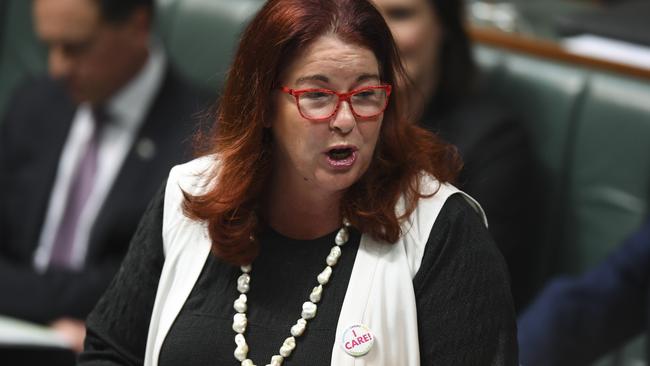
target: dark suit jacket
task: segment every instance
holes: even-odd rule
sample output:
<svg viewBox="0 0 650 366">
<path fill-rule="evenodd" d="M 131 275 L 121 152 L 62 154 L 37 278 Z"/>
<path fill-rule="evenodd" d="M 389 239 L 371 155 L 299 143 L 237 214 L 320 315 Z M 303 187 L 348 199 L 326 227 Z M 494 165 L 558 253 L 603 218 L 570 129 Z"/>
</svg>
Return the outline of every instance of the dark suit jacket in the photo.
<svg viewBox="0 0 650 366">
<path fill-rule="evenodd" d="M 129 241 L 148 202 L 165 179 L 171 167 L 191 157 L 191 137 L 197 126 L 197 112 L 206 106 L 208 98 L 171 71 L 167 71 L 161 87 L 99 213 L 91 233 L 85 268 L 80 272 L 52 270 L 40 275 L 33 270 L 32 263 L 56 175 L 59 160 L 76 108 L 60 84 L 49 79 L 36 81 L 17 90 L 0 129 L 0 313 L 42 323 L 64 316 L 84 319 L 108 285 L 127 249 Z M 146 138 L 155 143 L 155 155 L 148 159 L 140 155 L 135 147 L 139 141 Z"/>
<path fill-rule="evenodd" d="M 517 307 L 528 301 L 530 282 L 529 251 L 535 243 L 533 230 L 536 219 L 534 207 L 538 188 L 535 182 L 535 168 L 533 155 L 528 134 L 523 125 L 508 108 L 479 87 L 475 92 L 459 100 L 454 104 L 442 106 L 432 101 L 421 119 L 422 125 L 450 143 L 456 145 L 463 159 L 464 167 L 456 185 L 477 200 L 486 212 L 489 225 L 489 230 L 507 262 L 511 276 L 514 301 Z"/>
<path fill-rule="evenodd" d="M 643 227 L 612 253 L 599 265 L 579 278 L 559 278 L 552 282 L 519 319 L 519 332 L 520 360 L 523 366 L 580 365 L 587 365 L 648 329 L 648 319 L 650 287 L 650 219 Z"/>
<path fill-rule="evenodd" d="M 489 224 L 489 229 L 502 252 L 507 254 L 520 244 L 521 231 L 525 231 L 521 219 L 529 209 L 522 198 L 528 195 L 526 191 L 530 188 L 533 160 L 528 136 L 522 124 L 515 118 L 511 112 L 485 93 L 477 93 L 466 97 L 445 110 L 439 110 L 431 105 L 422 118 L 423 125 L 457 147 L 463 159 L 464 167 L 457 183 L 465 191 L 479 201 L 486 212 Z"/>
</svg>

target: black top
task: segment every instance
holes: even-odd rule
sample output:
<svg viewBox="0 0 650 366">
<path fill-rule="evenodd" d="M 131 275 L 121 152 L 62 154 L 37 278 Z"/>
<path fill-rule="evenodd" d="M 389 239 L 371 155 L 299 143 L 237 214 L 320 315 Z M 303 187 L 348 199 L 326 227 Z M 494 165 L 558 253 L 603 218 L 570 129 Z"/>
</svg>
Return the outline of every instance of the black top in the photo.
<svg viewBox="0 0 650 366">
<path fill-rule="evenodd" d="M 422 365 L 517 365 L 516 330 L 506 271 L 501 257 L 475 212 L 460 195 L 454 195 L 445 204 L 432 230 L 419 271 L 414 279 Z M 80 357 L 81 365 L 142 365 L 150 316 L 163 259 L 161 229 L 163 200 L 161 195 L 152 204 L 132 242 L 130 251 L 118 275 L 87 321 L 86 351 Z M 314 240 L 294 240 L 268 229 L 260 238 L 261 253 L 254 263 L 248 300 L 246 340 L 250 347 L 249 356 L 258 365 L 267 364 L 289 334 L 289 329 L 300 316 L 301 307 L 316 283 L 316 276 L 324 267 L 324 260 L 333 244 L 335 232 Z M 167 336 L 161 350 L 159 365 L 239 365 L 234 356 L 233 303 L 237 296 L 236 281 L 240 270 L 210 255 L 194 288 Z M 352 230 L 350 241 L 342 248 L 342 255 L 323 294 L 316 317 L 309 322 L 305 334 L 297 339 L 296 349 L 282 365 L 329 365 L 337 323 L 361 236 L 359 232 Z"/>
</svg>

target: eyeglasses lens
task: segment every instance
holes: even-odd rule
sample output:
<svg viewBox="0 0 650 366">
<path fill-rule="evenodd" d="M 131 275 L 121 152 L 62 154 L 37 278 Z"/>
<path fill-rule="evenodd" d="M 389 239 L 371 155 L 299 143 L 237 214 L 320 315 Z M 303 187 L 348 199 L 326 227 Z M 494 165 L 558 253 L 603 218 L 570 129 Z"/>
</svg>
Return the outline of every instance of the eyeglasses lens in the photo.
<svg viewBox="0 0 650 366">
<path fill-rule="evenodd" d="M 334 93 L 330 93 L 323 91 L 315 91 L 301 94 L 298 101 L 299 106 L 302 113 L 306 118 L 321 119 L 330 117 L 335 111 L 339 102 L 338 96 Z M 385 90 L 381 88 L 375 89 L 366 89 L 350 95 L 350 104 L 355 114 L 361 117 L 373 117 L 383 112 L 386 105 L 387 94 Z"/>
</svg>

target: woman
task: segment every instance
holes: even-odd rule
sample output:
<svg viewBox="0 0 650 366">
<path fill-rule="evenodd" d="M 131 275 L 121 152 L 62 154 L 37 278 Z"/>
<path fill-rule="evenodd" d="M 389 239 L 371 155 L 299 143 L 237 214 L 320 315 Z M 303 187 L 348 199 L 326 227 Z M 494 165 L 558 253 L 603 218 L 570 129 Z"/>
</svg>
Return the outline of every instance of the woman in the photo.
<svg viewBox="0 0 650 366">
<path fill-rule="evenodd" d="M 500 105 L 480 81 L 472 56 L 471 45 L 464 28 L 463 2 L 459 0 L 373 0 L 384 16 L 392 32 L 404 62 L 411 83 L 408 95 L 411 112 L 422 125 L 458 147 L 465 164 L 459 180 L 460 187 L 480 202 L 488 217 L 490 233 L 506 258 L 512 274 L 514 295 L 517 302 L 524 302 L 528 285 L 525 276 L 528 265 L 522 263 L 532 246 L 531 228 L 534 221 L 529 207 L 533 206 L 530 200 L 534 197 L 533 160 L 525 128 L 511 115 L 510 110 Z"/>
<path fill-rule="evenodd" d="M 116 364 L 175 365 L 179 364 L 250 365 L 410 365 L 455 364 L 516 365 L 516 347 L 514 316 L 503 262 L 483 226 L 478 206 L 448 183 L 461 167 L 453 149 L 400 117 L 394 70 L 400 70 L 396 49 L 384 20 L 369 2 L 357 0 L 274 0 L 267 2 L 245 30 L 221 99 L 216 135 L 208 144 L 210 154 L 172 170 L 164 192 L 151 205 L 117 278 L 87 321 L 88 335 L 81 365 L 94 365 L 109 360 Z"/>
</svg>

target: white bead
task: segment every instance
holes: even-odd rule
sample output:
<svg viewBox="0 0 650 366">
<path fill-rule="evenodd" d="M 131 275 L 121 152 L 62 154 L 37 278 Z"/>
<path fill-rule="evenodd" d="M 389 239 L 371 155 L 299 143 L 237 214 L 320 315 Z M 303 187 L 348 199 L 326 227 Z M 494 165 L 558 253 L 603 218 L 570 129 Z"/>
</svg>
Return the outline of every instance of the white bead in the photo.
<svg viewBox="0 0 650 366">
<path fill-rule="evenodd" d="M 317 305 L 311 302 L 304 302 L 302 308 L 303 309 L 301 314 L 302 318 L 306 320 L 314 318 L 316 314 L 317 310 Z"/>
<path fill-rule="evenodd" d="M 332 266 L 336 265 L 341 255 L 341 250 L 339 246 L 333 246 L 329 254 L 326 259 L 326 263 L 330 266 Z"/>
<path fill-rule="evenodd" d="M 293 336 L 285 339 L 280 349 L 280 355 L 284 357 L 289 357 L 291 353 L 295 348 L 296 344 L 295 343 L 295 339 Z"/>
<path fill-rule="evenodd" d="M 244 344 L 237 346 L 234 352 L 235 357 L 238 361 L 242 362 L 247 359 L 247 354 L 249 350 L 248 344 L 244 343 Z"/>
<path fill-rule="evenodd" d="M 346 228 L 341 228 L 338 232 L 335 239 L 335 243 L 340 246 L 348 242 L 349 236 Z"/>
<path fill-rule="evenodd" d="M 245 338 L 243 334 L 238 333 L 235 337 L 235 342 L 237 346 L 240 346 L 246 344 L 246 342 Z"/>
<path fill-rule="evenodd" d="M 241 274 L 243 275 L 240 275 L 237 281 L 237 288 L 240 293 L 247 293 L 250 288 L 250 278 L 249 274 L 245 273 Z"/>
<path fill-rule="evenodd" d="M 240 294 L 239 298 L 235 300 L 233 308 L 239 313 L 245 313 L 247 310 L 247 296 L 244 294 Z"/>
<path fill-rule="evenodd" d="M 301 336 L 304 332 L 306 327 L 307 322 L 306 320 L 301 318 L 300 320 L 299 318 L 296 324 L 292 326 L 290 331 L 292 336 L 297 337 Z"/>
<path fill-rule="evenodd" d="M 321 285 L 314 287 L 309 297 L 310 301 L 314 303 L 318 303 L 321 300 L 323 287 Z"/>
<path fill-rule="evenodd" d="M 343 227 L 337 232 L 335 240 L 336 246 L 332 247 L 326 259 L 327 266 L 317 277 L 320 286 L 314 287 L 309 297 L 311 301 L 303 303 L 301 317 L 292 327 L 290 331 L 292 336 L 285 339 L 279 351 L 280 355 L 272 355 L 271 362 L 265 366 L 281 366 L 285 357 L 289 357 L 296 346 L 295 338 L 303 335 L 306 329 L 307 320 L 316 316 L 318 306 L 316 304 L 322 299 L 323 286 L 329 282 L 332 272 L 332 266 L 336 265 L 341 256 L 341 251 L 340 246 L 345 244 L 349 239 L 349 234 L 347 228 L 351 226 L 350 222 L 347 218 L 343 218 Z M 235 342 L 237 346 L 234 352 L 234 356 L 241 362 L 241 366 L 255 366 L 252 360 L 246 358 L 249 350 L 244 334 L 247 327 L 247 296 L 245 295 L 250 289 L 250 273 L 252 270 L 252 264 L 239 266 L 243 273 L 237 278 L 237 288 L 241 295 L 234 302 L 233 307 L 238 312 L 234 315 L 232 328 L 237 333 L 235 337 Z M 250 240 L 256 240 L 251 233 Z"/>
<path fill-rule="evenodd" d="M 329 266 L 327 266 L 317 277 L 319 284 L 323 285 L 327 284 L 332 273 L 332 268 Z"/>
<path fill-rule="evenodd" d="M 234 315 L 232 329 L 237 333 L 244 333 L 245 330 L 247 326 L 247 318 L 245 313 L 238 313 Z"/>
</svg>

